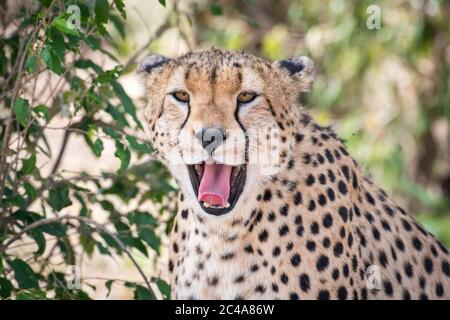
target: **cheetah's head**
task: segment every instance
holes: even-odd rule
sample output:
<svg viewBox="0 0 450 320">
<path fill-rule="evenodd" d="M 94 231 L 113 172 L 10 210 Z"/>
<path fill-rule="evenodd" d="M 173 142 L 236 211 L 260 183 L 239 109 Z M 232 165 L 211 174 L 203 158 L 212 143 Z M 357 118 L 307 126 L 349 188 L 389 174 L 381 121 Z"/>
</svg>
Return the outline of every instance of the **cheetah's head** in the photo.
<svg viewBox="0 0 450 320">
<path fill-rule="evenodd" d="M 211 48 L 172 59 L 158 55 L 152 55 L 145 58 L 138 68 L 138 73 L 142 76 L 149 100 L 146 112 L 150 137 L 159 157 L 167 165 L 189 201 L 201 212 L 217 216 L 231 213 L 239 208 L 252 192 L 252 185 L 281 169 L 289 148 L 286 137 L 291 134 L 294 124 L 292 119 L 299 116 L 298 102 L 300 93 L 309 90 L 312 83 L 314 71 L 312 61 L 306 57 L 298 57 L 272 63 L 244 53 Z"/>
</svg>

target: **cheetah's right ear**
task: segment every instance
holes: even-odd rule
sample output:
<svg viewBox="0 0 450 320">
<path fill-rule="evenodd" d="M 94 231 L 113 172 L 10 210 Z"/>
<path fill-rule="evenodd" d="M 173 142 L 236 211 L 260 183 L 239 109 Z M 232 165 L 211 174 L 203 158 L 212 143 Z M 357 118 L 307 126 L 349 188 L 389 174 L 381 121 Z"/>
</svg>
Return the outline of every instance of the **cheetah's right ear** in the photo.
<svg viewBox="0 0 450 320">
<path fill-rule="evenodd" d="M 311 88 L 314 81 L 315 71 L 314 64 L 312 60 L 308 57 L 304 56 L 299 56 L 280 61 L 276 61 L 272 64 L 279 69 L 299 86 L 301 92 L 309 91 Z"/>
<path fill-rule="evenodd" d="M 158 68 L 164 65 L 170 61 L 171 59 L 161 55 L 152 55 L 145 57 L 141 63 L 139 65 L 137 69 L 137 73 L 140 74 L 150 74 L 153 70 Z"/>
</svg>

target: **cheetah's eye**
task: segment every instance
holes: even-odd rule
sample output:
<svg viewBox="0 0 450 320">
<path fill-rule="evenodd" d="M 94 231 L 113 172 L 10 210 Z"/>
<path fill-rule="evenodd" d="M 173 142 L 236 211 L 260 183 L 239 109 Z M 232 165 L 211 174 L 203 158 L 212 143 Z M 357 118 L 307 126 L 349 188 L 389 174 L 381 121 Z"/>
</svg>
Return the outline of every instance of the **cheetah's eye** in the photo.
<svg viewBox="0 0 450 320">
<path fill-rule="evenodd" d="M 172 95 L 177 101 L 185 103 L 188 103 L 190 99 L 190 97 L 188 93 L 184 91 L 176 91 L 172 93 Z"/>
<path fill-rule="evenodd" d="M 241 92 L 237 97 L 237 98 L 238 103 L 248 103 L 254 100 L 257 96 L 257 94 L 253 92 Z"/>
</svg>

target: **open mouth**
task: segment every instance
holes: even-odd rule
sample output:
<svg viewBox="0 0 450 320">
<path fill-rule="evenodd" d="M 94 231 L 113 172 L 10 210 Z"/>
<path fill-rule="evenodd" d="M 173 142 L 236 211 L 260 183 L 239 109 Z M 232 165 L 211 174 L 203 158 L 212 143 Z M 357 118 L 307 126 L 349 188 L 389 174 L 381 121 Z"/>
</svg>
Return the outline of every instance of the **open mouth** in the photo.
<svg viewBox="0 0 450 320">
<path fill-rule="evenodd" d="M 216 163 L 208 164 L 204 162 L 200 164 L 187 165 L 190 178 L 195 194 L 202 208 L 206 213 L 218 216 L 225 214 L 232 210 L 243 190 L 245 185 L 246 175 L 246 165 L 234 166 Z"/>
</svg>

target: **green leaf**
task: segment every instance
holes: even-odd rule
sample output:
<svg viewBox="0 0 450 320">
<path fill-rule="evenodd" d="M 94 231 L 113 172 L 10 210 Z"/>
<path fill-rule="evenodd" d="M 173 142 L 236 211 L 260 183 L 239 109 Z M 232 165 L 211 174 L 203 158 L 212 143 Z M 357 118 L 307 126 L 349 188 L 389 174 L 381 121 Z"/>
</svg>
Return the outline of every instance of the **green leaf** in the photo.
<svg viewBox="0 0 450 320">
<path fill-rule="evenodd" d="M 72 204 L 72 202 L 69 197 L 69 189 L 67 184 L 65 183 L 59 183 L 49 191 L 48 204 L 57 212 L 58 212 L 62 209 Z"/>
<path fill-rule="evenodd" d="M 163 280 L 159 278 L 156 281 L 158 288 L 163 296 L 163 299 L 166 300 L 170 300 L 171 296 L 171 289 L 169 284 Z"/>
<path fill-rule="evenodd" d="M 29 174 L 35 169 L 36 163 L 36 153 L 33 153 L 30 158 L 23 160 L 22 165 L 22 167 L 19 172 L 22 176 Z"/>
<path fill-rule="evenodd" d="M 46 224 L 40 227 L 39 229 L 43 231 L 43 232 L 57 237 L 61 237 L 65 236 L 67 231 L 67 227 L 66 226 L 62 224 L 57 222 L 53 222 L 53 223 Z"/>
<path fill-rule="evenodd" d="M 209 9 L 212 15 L 221 15 L 223 14 L 223 10 L 221 6 L 217 4 L 213 3 L 214 4 L 210 4 Z"/>
<path fill-rule="evenodd" d="M 107 288 L 107 292 L 106 297 L 108 298 L 111 292 L 111 288 L 113 283 L 114 283 L 114 280 L 107 280 L 105 283 L 105 287 Z"/>
<path fill-rule="evenodd" d="M 134 104 L 121 85 L 116 81 L 112 81 L 111 84 L 113 88 L 119 97 L 120 100 L 124 108 L 126 113 L 127 113 L 131 116 L 138 126 L 138 127 L 142 129 L 142 125 L 138 119 L 136 113 L 136 108 Z"/>
<path fill-rule="evenodd" d="M 97 23 L 99 24 L 103 24 L 108 22 L 109 16 L 109 5 L 107 0 L 96 0 L 95 7 L 95 18 Z"/>
<path fill-rule="evenodd" d="M 128 219 L 130 223 L 131 224 L 135 224 L 139 226 L 151 225 L 156 226 L 157 222 L 155 218 L 150 214 L 145 212 L 130 212 L 128 215 Z"/>
<path fill-rule="evenodd" d="M 13 109 L 15 116 L 17 120 L 22 126 L 26 126 L 28 122 L 29 105 L 28 101 L 20 97 L 17 97 L 14 102 Z"/>
<path fill-rule="evenodd" d="M 118 10 L 121 14 L 121 15 L 125 20 L 127 16 L 126 13 L 126 12 L 124 8 L 125 6 L 123 0 L 114 0 L 115 5 Z"/>
<path fill-rule="evenodd" d="M 52 22 L 52 25 L 57 29 L 62 32 L 66 34 L 69 34 L 78 37 L 81 35 L 79 31 L 75 28 L 67 23 L 67 16 L 66 18 L 64 14 L 63 16 L 59 16 L 55 18 Z"/>
<path fill-rule="evenodd" d="M 33 289 L 31 290 L 27 290 L 19 292 L 16 297 L 17 300 L 43 300 L 47 298 L 45 292 L 39 289 Z"/>
<path fill-rule="evenodd" d="M 33 73 L 33 72 L 37 71 L 37 59 L 35 55 L 28 57 L 25 63 L 25 68 L 29 73 Z"/>
<path fill-rule="evenodd" d="M 38 246 L 38 250 L 36 253 L 37 255 L 41 255 L 44 253 L 46 246 L 46 240 L 41 230 L 38 229 L 40 228 L 36 228 L 31 230 L 30 235 L 35 241 Z"/>
<path fill-rule="evenodd" d="M 151 228 L 145 227 L 147 228 L 141 228 L 139 231 L 139 237 L 143 239 L 149 246 L 157 252 L 159 253 L 160 245 L 160 241 L 158 237 L 155 234 L 154 230 Z"/>
<path fill-rule="evenodd" d="M 13 289 L 13 286 L 10 281 L 2 277 L 0 277 L 0 298 L 5 299 L 10 297 Z"/>
<path fill-rule="evenodd" d="M 136 289 L 134 291 L 134 299 L 137 300 L 156 300 L 156 298 L 152 292 L 147 289 L 147 288 L 135 283 L 126 282 L 125 285 L 127 287 Z"/>
<path fill-rule="evenodd" d="M 63 72 L 62 71 L 61 62 L 59 57 L 51 47 L 45 46 L 41 51 L 40 56 L 42 60 L 47 66 L 49 69 L 59 75 Z"/>
<path fill-rule="evenodd" d="M 130 145 L 130 147 L 136 151 L 148 154 L 152 152 L 152 150 L 144 143 L 139 143 L 137 139 L 137 137 L 128 135 L 127 134 L 126 138 Z"/>
<path fill-rule="evenodd" d="M 52 0 L 39 0 L 40 3 L 46 7 L 49 7 L 52 2 Z"/>
<path fill-rule="evenodd" d="M 47 124 L 50 119 L 51 115 L 50 114 L 49 108 L 46 106 L 41 104 L 33 108 L 32 109 L 33 112 L 39 115 L 40 114 L 43 116 Z"/>
<path fill-rule="evenodd" d="M 120 159 L 121 163 L 120 167 L 118 170 L 118 174 L 123 174 L 128 167 L 130 162 L 131 156 L 129 149 L 125 147 L 122 143 L 117 140 L 116 141 L 116 147 L 115 156 Z"/>
<path fill-rule="evenodd" d="M 26 193 L 30 200 L 33 200 L 37 198 L 37 192 L 35 188 L 28 182 L 25 182 L 23 185 L 24 188 Z"/>
<path fill-rule="evenodd" d="M 164 0 L 159 0 L 159 3 L 164 7 L 166 7 L 166 1 Z"/>
<path fill-rule="evenodd" d="M 19 259 L 14 259 L 16 260 L 9 261 L 8 265 L 9 264 L 14 273 L 15 278 L 20 288 L 25 289 L 38 288 L 38 276 L 31 268 L 27 263 Z"/>
<path fill-rule="evenodd" d="M 3 259 L 0 255 L 0 274 L 3 273 L 4 268 L 3 265 Z"/>
</svg>

